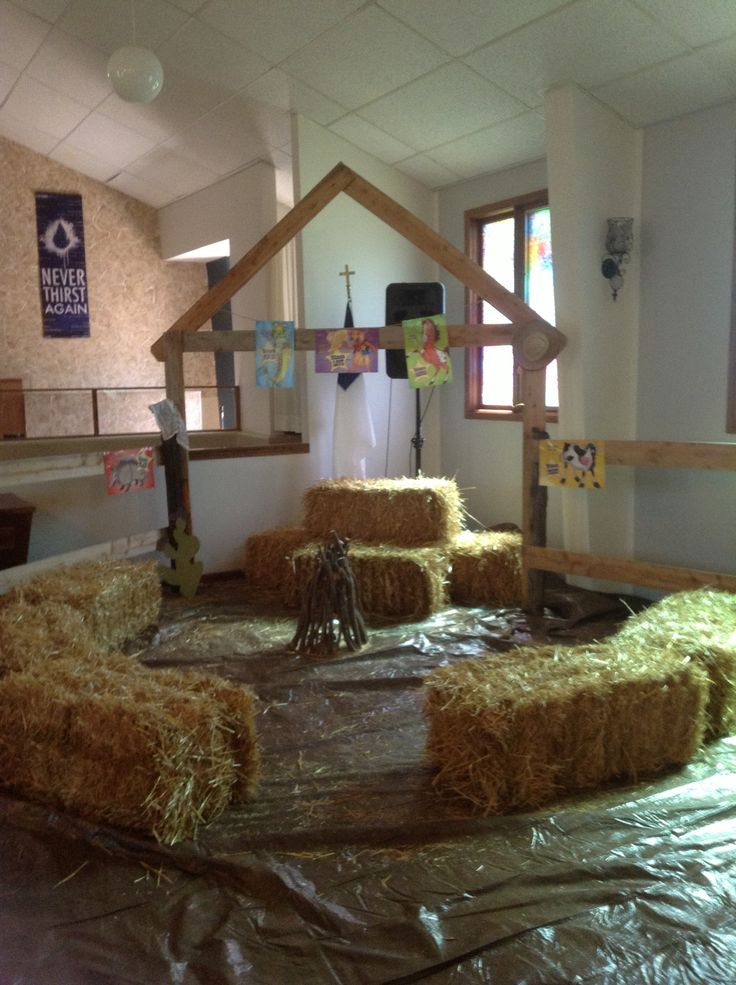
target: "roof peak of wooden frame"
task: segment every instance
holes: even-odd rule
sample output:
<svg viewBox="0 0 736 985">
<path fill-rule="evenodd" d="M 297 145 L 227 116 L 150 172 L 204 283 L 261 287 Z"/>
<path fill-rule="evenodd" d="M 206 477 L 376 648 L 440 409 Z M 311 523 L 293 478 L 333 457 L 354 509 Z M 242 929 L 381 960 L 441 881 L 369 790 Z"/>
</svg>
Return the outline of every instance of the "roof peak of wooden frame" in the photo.
<svg viewBox="0 0 736 985">
<path fill-rule="evenodd" d="M 151 347 L 151 352 L 161 362 L 165 356 L 165 340 L 169 333 L 196 332 L 239 290 L 253 278 L 269 261 L 342 191 L 379 218 L 463 283 L 472 292 L 490 303 L 518 327 L 540 318 L 530 307 L 496 281 L 477 264 L 425 223 L 341 161 L 323 178 L 233 266 L 223 278 L 200 297 Z"/>
</svg>

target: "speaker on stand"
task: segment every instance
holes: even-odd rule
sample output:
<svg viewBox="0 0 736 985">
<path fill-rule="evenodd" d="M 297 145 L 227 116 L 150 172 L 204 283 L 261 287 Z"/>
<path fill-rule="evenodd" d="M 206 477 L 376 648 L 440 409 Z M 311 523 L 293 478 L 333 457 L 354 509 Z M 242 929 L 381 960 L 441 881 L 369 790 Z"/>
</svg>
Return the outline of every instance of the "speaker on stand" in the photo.
<svg viewBox="0 0 736 985">
<path fill-rule="evenodd" d="M 445 313 L 445 286 L 438 282 L 394 283 L 386 287 L 386 325 L 392 325 L 411 319 L 431 316 Z M 391 379 L 408 379 L 406 356 L 403 349 L 386 349 L 386 372 Z M 415 392 L 415 432 L 411 442 L 415 452 L 415 476 L 421 474 L 421 450 L 424 443 L 421 428 L 422 419 L 419 388 Z"/>
</svg>

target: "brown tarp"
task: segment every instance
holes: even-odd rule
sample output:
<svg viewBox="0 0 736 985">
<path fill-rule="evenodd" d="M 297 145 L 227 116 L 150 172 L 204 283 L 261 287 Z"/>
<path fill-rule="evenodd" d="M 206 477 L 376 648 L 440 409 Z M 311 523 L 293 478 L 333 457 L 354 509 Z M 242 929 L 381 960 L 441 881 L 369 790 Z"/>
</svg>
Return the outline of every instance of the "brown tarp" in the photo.
<svg viewBox="0 0 736 985">
<path fill-rule="evenodd" d="M 259 729 L 263 753 L 260 792 L 251 804 L 229 812 L 202 831 L 197 841 L 166 847 L 132 833 L 105 827 L 6 795 L 0 797 L 0 985 L 366 985 L 499 983 L 509 985 L 657 983 L 671 985 L 736 982 L 736 739 L 712 744 L 687 769 L 565 800 L 535 812 L 483 819 L 459 801 L 441 797 L 432 786 L 432 769 L 424 760 L 421 678 L 436 665 L 530 641 L 530 629 L 519 610 L 449 609 L 418 625 L 372 629 L 368 648 L 320 661 L 286 651 L 295 621 L 244 602 L 242 582 L 209 585 L 196 600 L 167 599 L 159 631 L 138 653 L 151 666 L 194 666 L 253 684 L 260 698 Z M 542 627 L 545 638 L 578 639 L 603 635 L 624 612 L 596 596 L 561 599 Z"/>
</svg>

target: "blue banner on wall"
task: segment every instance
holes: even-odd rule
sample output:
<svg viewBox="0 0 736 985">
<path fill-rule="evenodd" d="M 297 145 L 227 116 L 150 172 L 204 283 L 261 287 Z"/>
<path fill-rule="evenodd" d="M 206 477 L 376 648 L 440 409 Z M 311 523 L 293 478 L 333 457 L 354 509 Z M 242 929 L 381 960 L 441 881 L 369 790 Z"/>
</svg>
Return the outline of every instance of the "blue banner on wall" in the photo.
<svg viewBox="0 0 736 985">
<path fill-rule="evenodd" d="M 90 333 L 84 233 L 81 194 L 35 193 L 38 242 L 40 295 L 43 323 L 43 336 L 48 337 L 88 337 Z"/>
</svg>

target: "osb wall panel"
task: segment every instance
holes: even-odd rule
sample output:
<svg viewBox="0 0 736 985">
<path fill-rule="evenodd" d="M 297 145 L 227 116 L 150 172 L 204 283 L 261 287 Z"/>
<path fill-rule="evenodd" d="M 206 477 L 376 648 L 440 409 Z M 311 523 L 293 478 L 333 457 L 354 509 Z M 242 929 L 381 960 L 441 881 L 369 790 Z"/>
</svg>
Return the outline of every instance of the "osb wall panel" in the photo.
<svg viewBox="0 0 736 985">
<path fill-rule="evenodd" d="M 163 366 L 150 353 L 150 345 L 207 289 L 205 265 L 190 263 L 164 263 L 158 253 L 156 210 L 10 141 L 0 138 L 0 171 L 2 191 L 2 217 L 0 227 L 0 376 L 22 378 L 24 388 L 158 386 L 164 382 Z M 81 193 L 83 208 L 91 337 L 84 339 L 45 339 L 42 334 L 34 196 L 36 192 Z M 185 358 L 186 382 L 194 386 L 215 383 L 214 359 L 210 353 Z"/>
</svg>

